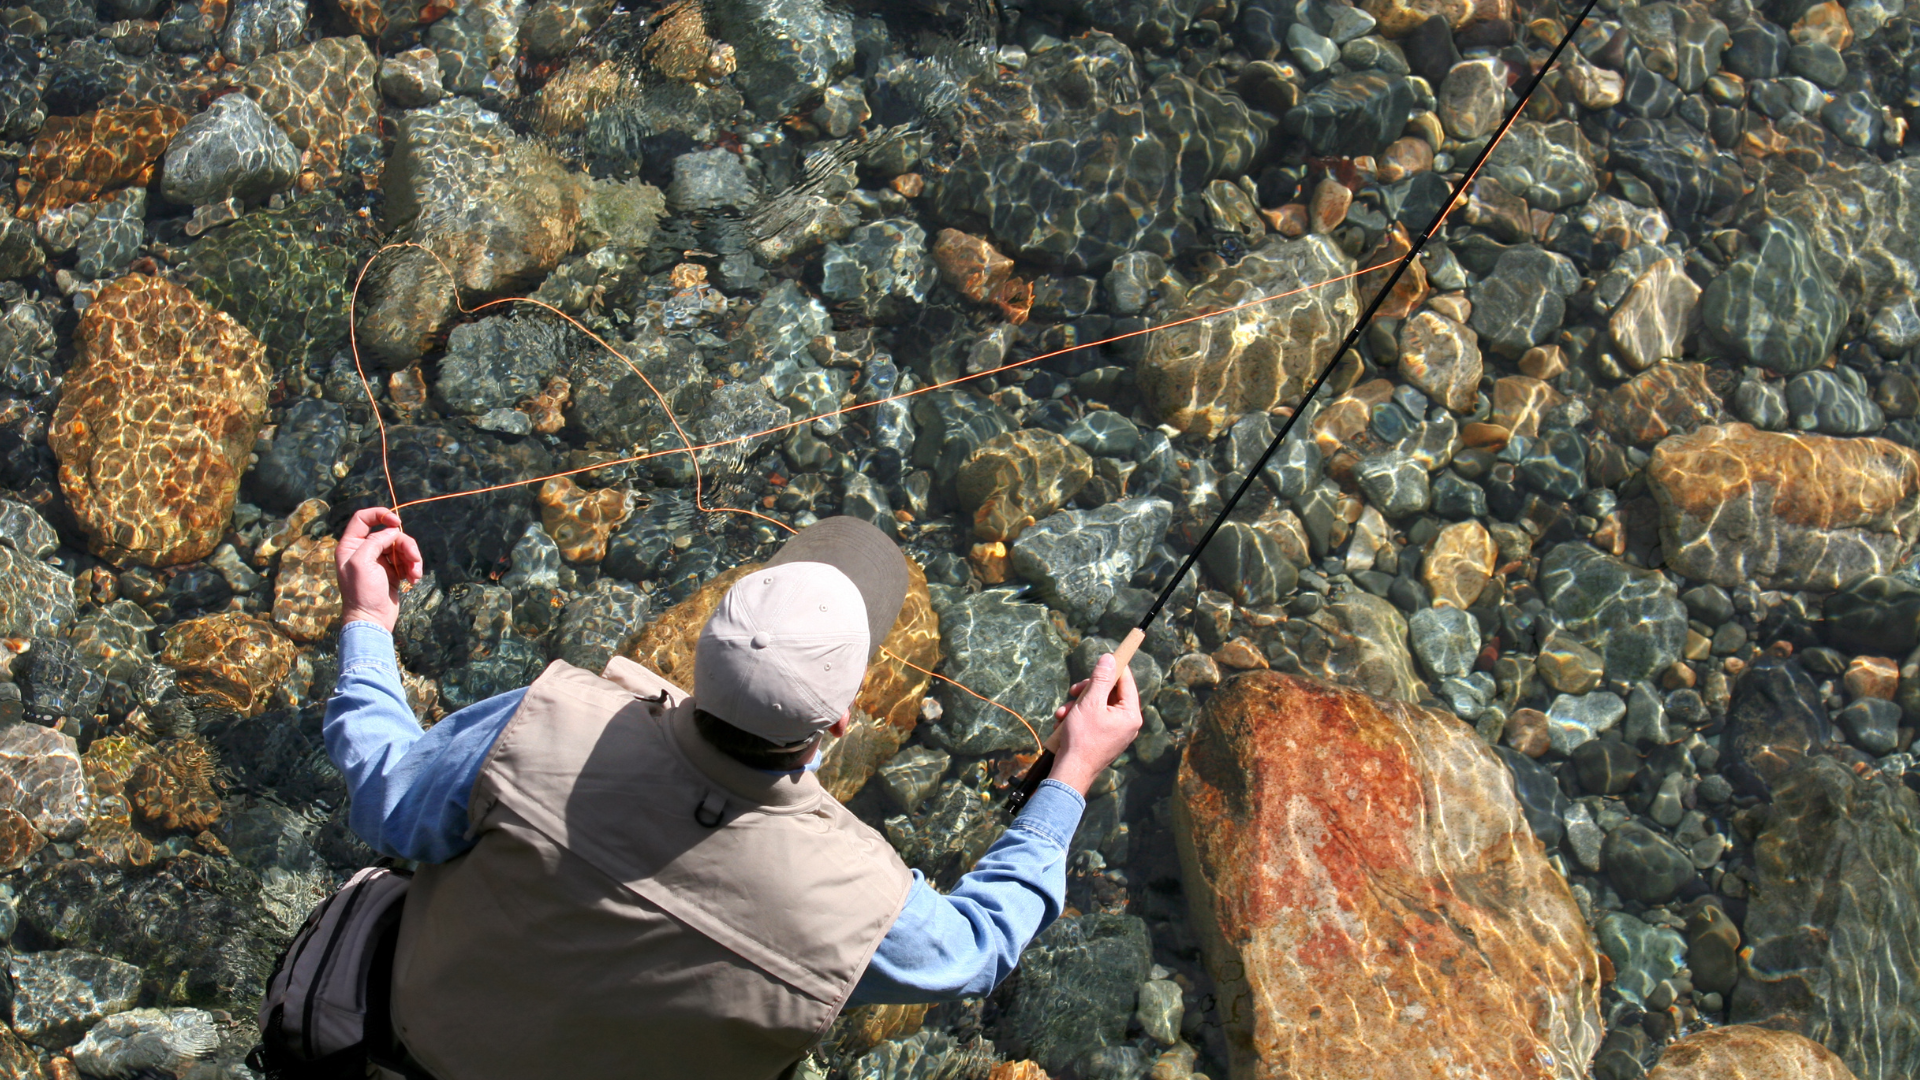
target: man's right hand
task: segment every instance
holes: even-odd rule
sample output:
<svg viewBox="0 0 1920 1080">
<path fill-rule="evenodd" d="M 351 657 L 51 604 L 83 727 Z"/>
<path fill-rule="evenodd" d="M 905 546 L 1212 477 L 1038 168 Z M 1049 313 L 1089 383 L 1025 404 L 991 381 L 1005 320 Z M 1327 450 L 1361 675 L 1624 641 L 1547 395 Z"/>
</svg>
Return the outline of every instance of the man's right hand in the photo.
<svg viewBox="0 0 1920 1080">
<path fill-rule="evenodd" d="M 392 632 L 398 616 L 401 585 L 418 583 L 424 566 L 416 541 L 402 530 L 399 516 L 387 507 L 369 507 L 356 513 L 346 528 L 336 550 L 336 565 L 342 601 L 342 625 L 356 621 L 370 622 Z M 387 526 L 382 532 L 372 532 L 375 526 Z"/>
<path fill-rule="evenodd" d="M 1130 669 L 1118 669 L 1114 655 L 1108 654 L 1100 658 L 1091 677 L 1071 687 L 1072 703 L 1056 710 L 1057 723 L 1054 735 L 1056 760 L 1049 776 L 1086 794 L 1096 777 L 1130 746 L 1143 724 L 1137 687 Z"/>
</svg>

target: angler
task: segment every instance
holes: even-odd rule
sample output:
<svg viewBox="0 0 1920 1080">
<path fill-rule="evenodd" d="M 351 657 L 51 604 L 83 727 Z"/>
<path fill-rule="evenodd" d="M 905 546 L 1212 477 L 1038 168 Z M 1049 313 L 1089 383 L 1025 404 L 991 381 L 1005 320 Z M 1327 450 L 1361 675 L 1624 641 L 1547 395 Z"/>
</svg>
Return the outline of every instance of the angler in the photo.
<svg viewBox="0 0 1920 1080">
<path fill-rule="evenodd" d="M 371 1057 L 390 1075 L 457 1080 L 663 1076 L 766 1080 L 789 1075 L 845 1006 L 932 1002 L 988 993 L 1011 972 L 1028 941 L 1062 912 L 1067 851 L 1092 780 L 1130 744 L 1142 722 L 1133 676 L 1106 657 L 1059 715 L 1052 774 L 972 871 L 944 896 L 904 865 L 883 837 L 837 803 L 814 777 L 824 736 L 843 734 L 866 669 L 901 609 L 909 578 L 903 554 L 878 528 L 853 518 L 831 518 L 803 530 L 727 593 L 698 639 L 694 697 L 624 657 L 595 674 L 556 660 L 533 685 L 458 710 L 423 732 L 405 702 L 391 634 L 402 585 L 420 578 L 421 554 L 390 509 L 356 513 L 338 546 L 338 573 L 344 608 L 339 685 L 325 716 L 325 744 L 351 785 L 351 826 L 379 852 L 420 862 L 391 939 L 391 1044 L 378 1014 L 368 1018 Z M 370 992 L 377 1013 L 385 986 L 376 970 Z"/>
</svg>

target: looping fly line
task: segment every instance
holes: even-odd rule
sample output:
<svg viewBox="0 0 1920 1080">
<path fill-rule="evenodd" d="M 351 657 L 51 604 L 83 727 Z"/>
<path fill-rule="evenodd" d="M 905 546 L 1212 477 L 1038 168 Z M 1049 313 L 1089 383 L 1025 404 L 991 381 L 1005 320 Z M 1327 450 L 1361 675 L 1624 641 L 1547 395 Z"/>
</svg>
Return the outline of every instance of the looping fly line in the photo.
<svg viewBox="0 0 1920 1080">
<path fill-rule="evenodd" d="M 673 411 L 667 399 L 637 363 L 619 349 L 556 306 L 531 297 L 505 297 L 469 307 L 460 301 L 457 278 L 443 256 L 426 245 L 412 241 L 397 241 L 378 248 L 360 268 L 349 304 L 349 336 L 354 365 L 380 433 L 382 466 L 393 512 L 431 503 L 501 491 L 678 454 L 687 455 L 694 471 L 693 497 L 696 510 L 708 513 L 736 513 L 766 521 L 791 533 L 797 530 L 779 519 L 744 508 L 705 505 L 699 456 L 702 452 L 738 444 L 890 402 L 895 402 L 995 375 L 1078 350 L 1098 347 L 1237 312 L 1394 267 L 1404 256 L 1252 300 L 1088 342 L 1055 349 L 987 369 L 871 401 L 842 407 L 745 435 L 696 445 Z M 365 373 L 357 339 L 357 301 L 368 270 L 384 253 L 406 248 L 418 249 L 432 258 L 448 278 L 456 309 L 468 317 L 506 304 L 530 304 L 554 314 L 626 364 L 654 396 L 684 446 L 613 459 L 532 478 L 399 501 L 390 462 L 387 427 L 372 385 Z M 1013 716 L 1030 732 L 1038 749 L 1042 744 L 1035 725 L 1020 713 L 944 675 L 931 671 L 882 648 L 882 654 L 912 670 L 942 681 Z M 1464 186 L 1439 217 L 1442 221 L 1467 200 Z M 1506 136 L 1503 126 L 1494 141 Z"/>
</svg>

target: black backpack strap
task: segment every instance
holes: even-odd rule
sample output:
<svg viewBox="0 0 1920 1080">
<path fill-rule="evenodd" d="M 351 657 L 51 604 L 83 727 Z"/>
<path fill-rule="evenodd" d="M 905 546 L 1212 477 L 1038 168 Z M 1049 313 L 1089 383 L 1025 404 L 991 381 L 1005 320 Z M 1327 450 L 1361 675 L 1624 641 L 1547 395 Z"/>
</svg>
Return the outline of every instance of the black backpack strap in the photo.
<svg viewBox="0 0 1920 1080">
<path fill-rule="evenodd" d="M 371 959 L 368 974 L 365 1038 L 366 1059 L 373 1064 L 397 1073 L 409 1080 L 437 1080 L 411 1057 L 393 1029 L 391 1015 L 393 970 L 399 932 L 399 921 L 395 920 L 382 934 Z"/>
</svg>

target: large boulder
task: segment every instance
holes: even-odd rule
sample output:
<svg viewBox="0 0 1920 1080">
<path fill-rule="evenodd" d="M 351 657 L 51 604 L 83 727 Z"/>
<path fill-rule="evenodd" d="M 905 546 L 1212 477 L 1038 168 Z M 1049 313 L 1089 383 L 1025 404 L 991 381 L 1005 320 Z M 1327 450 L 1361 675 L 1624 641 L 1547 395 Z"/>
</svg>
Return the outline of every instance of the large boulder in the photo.
<svg viewBox="0 0 1920 1080">
<path fill-rule="evenodd" d="M 230 316 L 213 310 L 186 289 L 162 278 L 136 275 L 120 279 L 102 290 L 82 315 L 74 336 L 78 358 L 68 374 L 48 432 L 48 443 L 60 462 L 60 482 L 94 553 L 112 561 L 171 567 L 210 554 L 227 528 L 242 475 L 265 415 L 271 376 L 261 344 Z"/>
<path fill-rule="evenodd" d="M 1182 759 L 1175 803 L 1176 833 L 1193 921 L 1215 980 L 1234 1080 L 1282 1076 L 1337 1077 L 1439 1075 L 1580 1078 L 1600 1039 L 1599 964 L 1578 905 L 1531 832 L 1504 765 L 1472 730 L 1449 717 L 1276 672 L 1244 674 L 1214 694 Z"/>
<path fill-rule="evenodd" d="M 1861 1080 L 1896 1080 L 1920 1073 L 1920 989 L 1911 974 L 1920 968 L 1920 898 L 1909 883 L 1920 879 L 1920 797 L 1893 777 L 1877 773 L 1859 775 L 1838 760 L 1809 757 L 1776 783 L 1767 823 L 1752 847 L 1758 879 L 1743 927 L 1751 948 L 1729 1002 L 1729 1019 L 1793 1030 L 1833 1049 Z"/>
<path fill-rule="evenodd" d="M 1352 270 L 1352 260 L 1325 236 L 1313 235 L 1293 240 L 1273 239 L 1235 265 L 1216 272 L 1188 293 L 1184 303 L 1156 321 L 1170 321 L 1217 311 L 1223 315 L 1172 326 L 1150 336 L 1136 374 L 1143 394 L 1161 419 L 1191 434 L 1218 435 L 1244 414 L 1295 404 L 1331 357 L 1359 308 L 1351 280 L 1334 280 Z"/>
<path fill-rule="evenodd" d="M 1655 449 L 1647 470 L 1649 487 L 1660 507 L 1662 541 L 1667 564 L 1687 578 L 1733 587 L 1752 580 L 1764 588 L 1829 591 L 1856 577 L 1889 571 L 1907 551 L 1920 527 L 1920 454 L 1887 440 L 1766 432 L 1735 422 L 1666 438 Z"/>
</svg>

